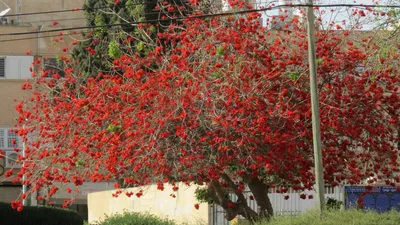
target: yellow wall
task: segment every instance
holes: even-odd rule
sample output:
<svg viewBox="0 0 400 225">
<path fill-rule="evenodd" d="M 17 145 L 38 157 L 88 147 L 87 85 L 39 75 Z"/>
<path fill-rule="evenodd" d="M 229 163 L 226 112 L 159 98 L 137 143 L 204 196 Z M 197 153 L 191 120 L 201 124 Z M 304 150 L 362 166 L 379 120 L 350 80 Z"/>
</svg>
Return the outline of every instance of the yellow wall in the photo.
<svg viewBox="0 0 400 225">
<path fill-rule="evenodd" d="M 60 32 L 48 32 L 50 33 L 32 34 L 28 34 L 13 36 L 0 36 L 0 56 L 25 56 L 26 52 L 31 51 L 31 55 L 36 55 L 49 57 L 49 56 L 53 57 L 57 55 L 64 55 L 63 48 L 68 48 L 69 51 L 74 47 L 70 44 L 75 40 L 81 40 L 84 38 L 79 33 L 71 35 L 64 35 L 63 41 L 57 43 L 53 41 L 58 37 Z M 36 32 L 37 28 L 33 26 L 6 26 L 0 25 L 0 33 L 6 34 L 13 33 L 17 33 Z M 60 29 L 61 27 L 46 26 L 41 29 L 41 31 L 47 31 L 56 29 Z"/>
<path fill-rule="evenodd" d="M 21 14 L 33 12 L 54 11 L 59 10 L 66 10 L 74 8 L 82 8 L 83 4 L 85 0 L 9 0 L 3 0 L 11 9 L 5 16 L 13 14 L 17 14 L 17 5 L 18 1 L 20 6 L 20 12 Z M 70 11 L 72 12 L 58 13 L 48 13 L 32 15 L 24 15 L 20 16 L 22 23 L 31 24 L 35 26 L 50 23 L 54 20 L 60 21 L 60 24 L 72 25 L 75 26 L 80 25 L 86 21 L 82 19 L 83 15 L 82 11 Z M 0 1 L 0 11 L 6 8 Z M 12 19 L 16 21 L 18 17 L 9 17 L 10 21 Z"/>
<path fill-rule="evenodd" d="M 14 101 L 14 99 L 21 100 L 28 94 L 28 91 L 21 90 L 21 86 L 26 81 L 22 80 L 17 80 L 1 79 L 0 82 L 0 127 L 6 128 L 13 127 L 16 123 L 16 119 L 18 115 L 17 110 L 16 112 L 15 107 L 18 103 Z"/>
<path fill-rule="evenodd" d="M 17 199 L 21 193 L 21 187 L 19 186 L 0 186 L 0 202 L 10 202 Z"/>
<path fill-rule="evenodd" d="M 139 199 L 134 195 L 129 198 L 124 194 L 122 194 L 117 198 L 111 196 L 116 190 L 91 193 L 88 196 L 88 205 L 89 223 L 91 224 L 104 219 L 104 215 L 109 215 L 121 213 L 125 211 L 136 212 L 147 212 L 162 217 L 167 217 L 175 221 L 180 224 L 199 225 L 208 224 L 209 218 L 209 209 L 208 204 L 200 204 L 199 210 L 196 210 L 194 206 L 197 202 L 194 193 L 196 189 L 196 186 L 189 187 L 183 184 L 179 184 L 179 189 L 176 193 L 172 191 L 172 186 L 166 184 L 164 191 L 157 190 L 157 185 L 143 187 L 144 193 Z M 141 188 L 130 188 L 125 191 L 136 194 Z M 170 194 L 175 194 L 177 198 L 172 198 Z"/>
</svg>

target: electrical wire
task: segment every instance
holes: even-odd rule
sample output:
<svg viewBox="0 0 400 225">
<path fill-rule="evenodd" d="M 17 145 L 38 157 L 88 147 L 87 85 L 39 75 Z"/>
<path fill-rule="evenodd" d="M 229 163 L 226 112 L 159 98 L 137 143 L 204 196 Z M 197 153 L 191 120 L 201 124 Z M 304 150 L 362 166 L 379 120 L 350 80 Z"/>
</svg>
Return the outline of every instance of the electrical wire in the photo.
<svg viewBox="0 0 400 225">
<path fill-rule="evenodd" d="M 76 8 L 72 8 L 74 9 L 60 10 L 48 11 L 32 12 L 16 14 L 13 14 L 5 15 L 5 17 L 10 17 L 27 16 L 33 15 L 48 14 L 63 13 L 68 12 L 72 12 L 85 11 L 88 9 Z M 91 10 L 95 10 L 109 8 L 111 7 L 100 7 L 98 8 L 91 8 Z"/>
<path fill-rule="evenodd" d="M 32 12 L 16 14 L 10 14 L 6 15 L 6 17 L 10 17 L 27 16 L 31 15 L 50 14 L 81 11 L 86 11 L 93 10 L 93 11 L 97 10 L 110 8 L 110 6 L 103 6 L 105 7 L 83 8 L 75 8 L 63 10 L 45 11 L 36 12 Z M 400 6 L 390 5 L 379 5 L 373 4 L 375 5 L 359 4 L 322 4 L 320 5 L 312 5 L 315 7 L 357 7 L 355 6 L 362 7 L 368 7 L 372 8 L 376 7 L 389 8 L 400 8 Z M 286 4 L 288 5 L 284 5 L 274 6 L 275 7 L 304 7 L 311 6 L 308 4 Z M 141 3 L 133 3 L 131 4 L 132 6 L 156 4 L 161 2 L 154 3 L 152 2 L 145 2 Z M 269 2 L 256 2 L 255 4 L 259 5 L 262 4 L 270 4 L 278 2 L 279 1 L 273 1 Z M 120 6 L 116 5 L 114 5 L 118 8 Z"/>
<path fill-rule="evenodd" d="M 109 6 L 103 6 L 105 7 L 101 7 L 85 8 L 86 7 L 80 8 L 75 8 L 63 10 L 46 11 L 36 12 L 32 12 L 16 14 L 11 14 L 5 16 L 7 17 L 12 17 L 25 16 L 34 15 L 47 14 L 64 13 L 68 12 L 85 11 L 94 10 L 92 11 L 103 9 L 112 8 Z M 141 3 L 133 3 L 129 5 L 133 6 L 148 5 L 152 4 L 156 4 L 159 2 L 155 3 L 148 2 L 145 2 Z M 115 5 L 116 8 L 120 7 L 117 5 Z"/>
<path fill-rule="evenodd" d="M 43 14 L 48 14 L 68 12 L 93 10 L 93 11 L 97 10 L 106 9 L 112 9 L 111 7 L 107 6 L 103 7 L 89 8 L 74 8 L 65 10 L 47 11 L 37 12 L 33 12 L 18 14 L 10 14 L 5 17 L 25 16 Z M 329 6 L 336 7 L 341 7 L 345 6 L 349 7 L 351 6 L 360 8 L 360 6 L 369 7 L 394 7 L 396 8 L 400 6 L 385 5 L 379 6 L 381 5 L 367 5 L 359 4 L 361 5 L 347 4 L 337 4 L 335 5 L 319 5 L 319 7 L 331 7 Z M 28 24 L 33 23 L 46 22 L 71 20 L 81 20 L 86 19 L 83 17 L 81 18 L 63 18 L 51 20 L 28 21 L 23 21 L 23 23 L 27 23 Z M 275 0 L 276 1 L 271 1 L 257 2 L 253 4 L 258 6 L 255 7 L 266 7 L 262 4 L 271 5 L 280 2 Z M 152 10 L 155 12 L 150 12 L 142 13 L 141 15 L 143 16 L 160 14 L 162 12 L 159 10 Z M 293 6 L 291 7 L 302 6 L 300 5 L 281 5 L 277 6 L 273 6 L 277 8 L 284 7 L 288 7 Z M 151 3 L 145 2 L 143 3 L 136 3 L 132 5 L 135 5 L 155 4 L 157 3 Z"/>
<path fill-rule="evenodd" d="M 64 37 L 78 35 L 83 35 L 80 33 L 63 33 L 62 35 L 58 34 L 41 36 L 37 37 L 37 36 L 21 38 L 16 39 L 4 40 L 0 40 L 0 43 L 5 42 L 20 41 L 38 39 L 48 38 L 59 37 Z M 115 31 L 120 30 L 117 28 L 112 28 L 107 31 Z M 93 30 L 88 30 L 85 32 L 89 32 Z"/>
<path fill-rule="evenodd" d="M 281 5 L 270 7 L 258 9 L 253 9 L 230 12 L 219 13 L 198 15 L 193 15 L 185 17 L 162 19 L 149 20 L 138 22 L 122 23 L 102 25 L 65 28 L 56 29 L 40 31 L 21 32 L 11 33 L 6 33 L 0 34 L 0 36 L 15 36 L 24 35 L 45 33 L 78 30 L 99 28 L 131 25 L 148 24 L 159 22 L 164 22 L 181 21 L 187 19 L 197 19 L 224 16 L 238 15 L 241 14 L 257 12 L 268 11 L 281 8 L 292 7 L 312 7 L 316 8 L 333 7 L 355 7 L 374 8 L 378 7 L 383 8 L 400 8 L 400 5 L 376 5 L 354 4 L 328 4 L 320 5 L 298 4 L 294 4 L 290 5 Z"/>
</svg>

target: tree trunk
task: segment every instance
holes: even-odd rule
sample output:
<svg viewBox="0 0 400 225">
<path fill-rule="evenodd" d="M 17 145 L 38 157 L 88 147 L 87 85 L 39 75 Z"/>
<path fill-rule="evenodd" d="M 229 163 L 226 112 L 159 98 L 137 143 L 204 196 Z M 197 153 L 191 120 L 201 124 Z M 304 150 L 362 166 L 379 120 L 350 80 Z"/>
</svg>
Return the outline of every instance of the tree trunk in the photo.
<svg viewBox="0 0 400 225">
<path fill-rule="evenodd" d="M 268 188 L 265 183 L 264 183 L 257 178 L 252 178 L 249 182 L 248 184 L 249 188 L 253 195 L 259 207 L 258 212 L 259 216 L 265 218 L 269 220 L 273 215 L 273 208 L 268 195 Z"/>
<path fill-rule="evenodd" d="M 272 205 L 268 196 L 268 188 L 262 181 L 257 178 L 251 178 L 248 183 L 248 185 L 259 207 L 257 212 L 248 206 L 246 196 L 242 193 L 237 193 L 237 186 L 227 174 L 224 174 L 220 177 L 228 183 L 228 188 L 223 188 L 219 182 L 220 181 L 212 181 L 209 185 L 206 198 L 214 201 L 218 205 L 224 209 L 226 214 L 225 218 L 230 221 L 239 215 L 242 216 L 251 222 L 255 222 L 260 220 L 265 219 L 269 220 L 273 215 L 273 210 Z M 238 199 L 235 203 L 235 207 L 228 207 L 231 201 L 227 194 L 229 193 L 235 193 Z"/>
</svg>

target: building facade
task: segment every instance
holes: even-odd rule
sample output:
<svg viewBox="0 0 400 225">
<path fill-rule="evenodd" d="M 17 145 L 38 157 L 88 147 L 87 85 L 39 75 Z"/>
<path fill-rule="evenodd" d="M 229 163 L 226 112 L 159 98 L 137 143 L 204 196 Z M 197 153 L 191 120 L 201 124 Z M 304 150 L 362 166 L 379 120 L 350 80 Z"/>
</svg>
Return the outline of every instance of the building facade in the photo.
<svg viewBox="0 0 400 225">
<path fill-rule="evenodd" d="M 37 0 L 33 1 L 11 0 L 0 1 L 0 11 L 9 10 L 6 14 L 0 17 L 0 148 L 4 153 L 0 159 L 0 202 L 10 202 L 17 199 L 22 192 L 22 186 L 12 182 L 21 165 L 15 162 L 19 154 L 13 150 L 16 148 L 22 148 L 22 144 L 16 134 L 10 130 L 14 127 L 18 115 L 15 107 L 20 101 L 29 96 L 29 92 L 21 90 L 21 86 L 27 79 L 31 79 L 31 73 L 30 68 L 35 60 L 45 57 L 54 58 L 61 52 L 60 49 L 70 45 L 75 37 L 64 37 L 63 42 L 58 45 L 54 45 L 54 38 L 44 36 L 55 36 L 60 33 L 31 34 L 11 35 L 5 34 L 19 33 L 23 33 L 81 26 L 85 26 L 85 20 L 82 11 L 78 11 L 62 13 L 43 13 L 32 15 L 23 15 L 28 13 L 50 11 L 64 10 L 82 7 L 84 0 Z M 81 208 L 82 214 L 87 210 L 85 196 L 80 196 L 79 205 L 75 205 L 71 208 L 76 209 Z M 13 170 L 13 176 L 6 178 L 3 173 L 9 170 Z M 61 194 L 56 202 L 62 202 L 61 199 L 66 197 Z M 59 23 L 54 27 L 53 21 L 57 21 Z M 32 203 L 36 203 L 33 199 Z"/>
</svg>

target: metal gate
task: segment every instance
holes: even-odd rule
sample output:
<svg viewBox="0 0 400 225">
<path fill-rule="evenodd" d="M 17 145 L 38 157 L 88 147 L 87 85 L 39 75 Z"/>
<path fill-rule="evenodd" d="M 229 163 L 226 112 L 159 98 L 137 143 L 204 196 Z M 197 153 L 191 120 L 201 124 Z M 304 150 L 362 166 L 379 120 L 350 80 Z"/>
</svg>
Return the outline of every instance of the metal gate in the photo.
<svg viewBox="0 0 400 225">
<path fill-rule="evenodd" d="M 270 189 L 269 197 L 274 210 L 275 216 L 289 216 L 287 215 L 295 216 L 299 215 L 299 214 L 308 210 L 313 209 L 318 205 L 316 199 L 308 199 L 304 200 L 300 198 L 300 193 L 296 192 L 291 189 L 285 195 L 289 196 L 289 200 L 285 200 L 283 194 L 276 193 L 276 189 Z M 231 223 L 225 219 L 225 213 L 222 207 L 214 204 L 210 204 L 209 207 L 209 225 L 230 225 Z M 344 202 L 344 187 L 341 186 L 333 188 L 329 186 L 325 186 L 325 198 L 332 198 Z M 250 192 L 248 190 L 243 192 L 247 198 L 248 204 L 253 210 L 257 211 L 258 207 L 256 201 L 249 199 Z M 306 191 L 305 193 L 308 195 L 316 195 L 316 191 Z M 234 203 L 237 199 L 236 195 L 232 194 L 231 199 Z M 240 220 L 245 218 L 239 217 Z"/>
</svg>

